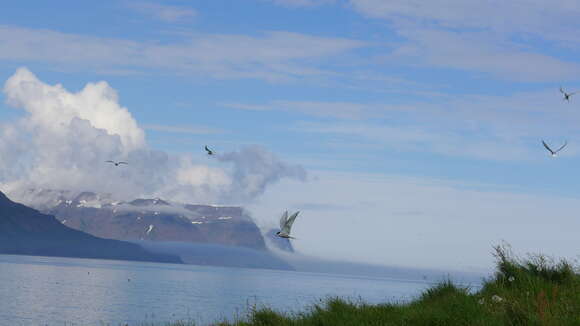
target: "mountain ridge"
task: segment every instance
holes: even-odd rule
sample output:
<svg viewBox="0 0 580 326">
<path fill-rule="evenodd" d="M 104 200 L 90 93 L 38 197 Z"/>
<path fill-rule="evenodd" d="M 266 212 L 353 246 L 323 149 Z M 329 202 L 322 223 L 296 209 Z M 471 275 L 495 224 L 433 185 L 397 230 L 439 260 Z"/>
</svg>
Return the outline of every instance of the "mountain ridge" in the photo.
<svg viewBox="0 0 580 326">
<path fill-rule="evenodd" d="M 4 193 L 0 192 L 0 254 L 32 255 L 103 259 L 127 260 L 172 263 L 182 263 L 181 259 L 175 256 L 150 252 L 136 244 L 115 240 L 103 239 L 68 227 L 60 222 L 53 216 L 42 213 L 34 209 L 10 200 Z"/>
<path fill-rule="evenodd" d="M 203 243 L 244 247 L 259 250 L 267 250 L 265 239 L 258 227 L 242 207 L 192 204 L 180 203 L 158 198 L 139 198 L 127 200 L 116 200 L 109 194 L 100 194 L 86 191 L 77 193 L 66 191 L 39 189 L 30 189 L 17 194 L 24 202 L 46 214 L 53 215 L 64 224 L 72 228 L 103 238 L 131 241 L 140 241 L 145 240 L 171 242 Z"/>
</svg>

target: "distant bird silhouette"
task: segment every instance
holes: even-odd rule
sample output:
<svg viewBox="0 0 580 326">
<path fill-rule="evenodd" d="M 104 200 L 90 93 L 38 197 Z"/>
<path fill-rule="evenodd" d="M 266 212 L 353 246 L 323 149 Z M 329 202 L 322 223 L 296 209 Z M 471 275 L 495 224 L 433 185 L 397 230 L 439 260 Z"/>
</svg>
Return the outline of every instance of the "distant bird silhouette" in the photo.
<svg viewBox="0 0 580 326">
<path fill-rule="evenodd" d="M 299 211 L 293 214 L 289 217 L 288 216 L 288 211 L 285 211 L 282 215 L 280 221 L 280 231 L 276 232 L 276 234 L 278 237 L 290 239 L 294 239 L 296 238 L 290 236 L 291 228 L 296 218 L 300 212 Z"/>
<path fill-rule="evenodd" d="M 564 91 L 562 87 L 560 87 L 560 91 L 563 95 L 563 99 L 569 102 L 571 96 L 576 94 L 577 93 L 579 92 L 574 92 L 568 93 Z"/>
<path fill-rule="evenodd" d="M 214 155 L 214 152 L 207 147 L 207 144 L 204 148 L 208 155 Z"/>
<path fill-rule="evenodd" d="M 567 141 L 565 141 L 563 145 L 559 148 L 556 150 L 552 150 L 547 143 L 543 140 L 542 139 L 542 143 L 545 148 L 549 151 L 551 156 L 554 157 L 556 157 L 558 152 L 560 152 L 563 148 L 567 146 Z"/>
<path fill-rule="evenodd" d="M 124 164 L 129 164 L 126 162 L 121 161 L 117 162 L 110 160 L 104 162 L 109 163 L 111 163 L 115 165 L 116 166 L 118 166 Z"/>
</svg>

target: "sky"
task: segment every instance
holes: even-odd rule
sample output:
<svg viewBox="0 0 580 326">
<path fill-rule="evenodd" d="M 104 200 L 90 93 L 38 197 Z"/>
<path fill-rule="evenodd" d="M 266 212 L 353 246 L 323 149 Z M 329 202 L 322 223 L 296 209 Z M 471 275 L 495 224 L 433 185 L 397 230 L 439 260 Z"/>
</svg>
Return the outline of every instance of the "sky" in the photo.
<svg viewBox="0 0 580 326">
<path fill-rule="evenodd" d="M 155 196 L 193 203 L 244 205 L 264 230 L 275 226 L 284 209 L 301 210 L 293 231 L 298 239 L 294 244 L 300 253 L 317 257 L 400 266 L 472 270 L 488 269 L 493 265 L 492 246 L 509 242 L 517 254 L 542 253 L 574 260 L 580 258 L 578 248 L 580 193 L 580 96 L 564 102 L 558 88 L 580 91 L 580 8 L 574 0 L 551 3 L 533 0 L 495 1 L 431 0 L 275 0 L 103 1 L 97 2 L 26 0 L 4 4 L 0 16 L 0 128 L 0 190 L 10 193 L 33 187 L 110 192 L 122 197 Z M 557 158 L 551 158 L 541 145 L 542 138 L 554 147 L 569 143 Z M 114 170 L 101 162 L 110 159 L 130 161 L 130 169 Z M 202 146 L 207 145 L 219 155 L 211 158 L 206 156 Z"/>
</svg>

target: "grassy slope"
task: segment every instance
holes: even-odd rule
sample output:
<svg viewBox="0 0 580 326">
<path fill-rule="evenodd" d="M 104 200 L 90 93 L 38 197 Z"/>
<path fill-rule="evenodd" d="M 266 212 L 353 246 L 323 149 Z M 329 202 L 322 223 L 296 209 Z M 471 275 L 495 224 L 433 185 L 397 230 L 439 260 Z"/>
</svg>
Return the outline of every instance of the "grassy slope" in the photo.
<svg viewBox="0 0 580 326">
<path fill-rule="evenodd" d="M 521 325 L 580 325 L 580 274 L 566 261 L 554 261 L 541 256 L 535 256 L 525 260 L 513 259 L 506 248 L 496 247 L 497 271 L 493 278 L 486 281 L 480 291 L 473 293 L 450 282 L 444 282 L 424 292 L 417 300 L 405 305 L 390 304 L 372 305 L 350 302 L 339 299 L 333 299 L 320 306 L 314 306 L 307 312 L 290 315 L 281 314 L 267 308 L 255 309 L 249 313 L 246 321 L 216 324 L 221 326 L 312 325 L 320 326 L 373 325 Z M 171 326 L 191 325 L 187 323 L 176 323 Z"/>
</svg>

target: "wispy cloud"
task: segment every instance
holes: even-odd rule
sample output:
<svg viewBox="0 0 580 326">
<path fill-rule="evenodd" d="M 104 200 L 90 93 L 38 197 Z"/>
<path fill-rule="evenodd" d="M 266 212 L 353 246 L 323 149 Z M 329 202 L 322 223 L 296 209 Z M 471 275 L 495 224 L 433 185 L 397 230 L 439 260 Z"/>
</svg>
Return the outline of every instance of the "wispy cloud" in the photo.
<svg viewBox="0 0 580 326">
<path fill-rule="evenodd" d="M 166 125 L 150 124 L 146 124 L 142 127 L 147 130 L 159 131 L 163 132 L 174 133 L 197 135 L 220 134 L 225 133 L 225 131 L 221 129 L 207 127 L 205 126 L 178 126 Z"/>
<path fill-rule="evenodd" d="M 446 156 L 472 158 L 499 161 L 516 161 L 541 159 L 543 150 L 540 145 L 540 139 L 545 138 L 556 143 L 561 143 L 566 139 L 573 142 L 580 142 L 580 138 L 576 132 L 580 119 L 580 112 L 562 100 L 556 87 L 532 92 L 523 92 L 502 96 L 480 95 L 469 95 L 439 96 L 431 98 L 409 100 L 402 104 L 367 105 L 354 103 L 349 103 L 347 107 L 361 107 L 371 111 L 372 115 L 363 110 L 363 115 L 338 115 L 333 112 L 329 114 L 322 111 L 315 113 L 337 120 L 330 123 L 323 121 L 302 121 L 291 129 L 297 132 L 319 134 L 316 138 L 325 147 L 338 139 L 343 144 L 359 144 L 359 150 L 368 146 L 393 149 L 403 152 L 419 152 L 436 153 Z M 579 152 L 574 148 L 568 148 L 564 156 L 576 156 Z M 325 106 L 334 107 L 328 103 L 320 102 L 312 107 Z M 314 114 L 309 110 L 297 111 L 309 116 Z"/>
<path fill-rule="evenodd" d="M 406 38 L 408 42 L 395 49 L 390 58 L 395 58 L 413 65 L 417 64 L 432 67 L 438 67 L 474 71 L 494 75 L 503 79 L 529 82 L 536 81 L 546 81 L 577 80 L 580 75 L 580 64 L 561 60 L 547 55 L 536 53 L 531 50 L 505 40 L 499 39 L 485 33 L 470 33 L 428 29 L 411 29 L 399 31 L 400 35 Z"/>
<path fill-rule="evenodd" d="M 266 0 L 264 1 L 269 1 L 276 4 L 289 7 L 310 7 L 333 3 L 337 2 L 337 0 Z"/>
<path fill-rule="evenodd" d="M 326 118 L 333 118 L 351 120 L 355 120 L 366 119 L 376 117 L 385 116 L 388 112 L 401 111 L 412 109 L 412 107 L 401 105 L 392 105 L 370 104 L 347 102 L 332 102 L 310 101 L 274 101 L 264 104 L 225 103 L 220 104 L 223 106 L 236 109 L 261 111 L 278 110 L 300 113 L 305 115 Z"/>
<path fill-rule="evenodd" d="M 576 57 L 580 38 L 576 32 L 580 26 L 580 22 L 577 18 L 580 12 L 574 1 L 563 1 L 556 3 L 536 1 L 485 1 L 475 2 L 456 0 L 416 1 L 350 0 L 351 7 L 366 16 L 389 21 L 390 25 L 404 40 L 397 45 L 393 45 L 390 60 L 395 59 L 400 63 L 455 69 L 487 74 L 493 77 L 510 80 L 531 82 L 542 81 L 576 80 L 580 74 L 580 65 L 576 62 L 567 60 L 555 55 L 546 49 L 561 48 L 572 50 Z M 543 41 L 542 46 L 538 47 L 537 39 Z"/>
<path fill-rule="evenodd" d="M 146 2 L 136 1 L 134 2 L 128 2 L 127 5 L 130 8 L 142 14 L 147 15 L 161 21 L 172 23 L 187 21 L 192 19 L 196 17 L 198 13 L 194 9 L 176 6 L 167 5 L 151 2 Z"/>
<path fill-rule="evenodd" d="M 49 63 L 62 69 L 97 70 L 107 69 L 148 71 L 155 69 L 182 75 L 204 76 L 219 79 L 251 78 L 272 81 L 286 81 L 328 74 L 320 67 L 325 60 L 365 46 L 364 42 L 343 38 L 329 38 L 281 31 L 267 32 L 257 36 L 230 34 L 198 34 L 186 36 L 183 40 L 172 43 L 140 42 L 124 39 L 103 38 L 45 30 L 32 29 L 10 26 L 0 26 L 0 59 L 7 60 Z"/>
<path fill-rule="evenodd" d="M 485 1 L 439 0 L 430 1 L 410 0 L 394 0 L 390 1 L 376 0 L 349 0 L 352 7 L 361 13 L 370 17 L 386 19 L 396 23 L 411 23 L 440 28 L 461 28 L 469 30 L 486 30 L 501 34 L 534 34 L 543 38 L 559 41 L 570 40 L 578 40 L 579 36 L 575 32 L 580 26 L 580 22 L 577 18 L 580 14 L 580 10 L 575 0 L 565 0 L 554 3 L 542 1 Z"/>
<path fill-rule="evenodd" d="M 426 128 L 420 125 L 401 125 L 368 123 L 353 123 L 346 122 L 332 125 L 311 122 L 298 124 L 296 131 L 324 134 L 334 137 L 340 136 L 346 139 L 353 139 L 363 144 L 373 144 L 384 150 L 390 150 L 394 149 L 401 152 L 420 152 L 440 154 L 445 156 L 470 158 L 500 161 L 512 161 L 529 160 L 533 155 L 528 143 L 519 139 L 513 139 L 506 141 L 488 133 L 473 133 L 469 134 L 461 129 L 447 130 L 440 128 Z"/>
</svg>

